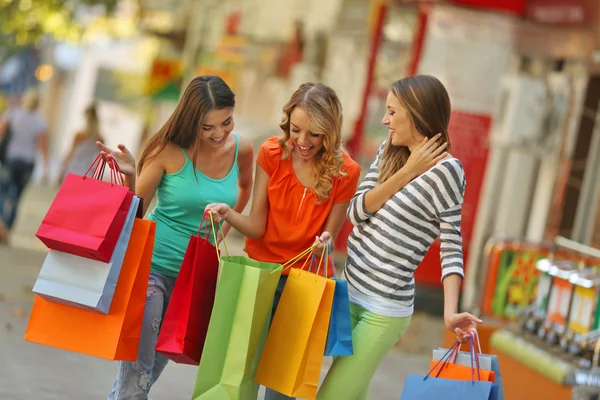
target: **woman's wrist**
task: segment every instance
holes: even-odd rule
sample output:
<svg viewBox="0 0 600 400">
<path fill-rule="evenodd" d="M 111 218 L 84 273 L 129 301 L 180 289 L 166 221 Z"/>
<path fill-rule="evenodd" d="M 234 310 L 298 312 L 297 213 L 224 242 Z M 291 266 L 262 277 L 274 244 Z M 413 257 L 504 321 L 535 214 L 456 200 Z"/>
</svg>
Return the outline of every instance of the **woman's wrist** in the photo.
<svg viewBox="0 0 600 400">
<path fill-rule="evenodd" d="M 135 174 L 133 175 L 125 175 L 124 178 L 125 184 L 131 191 L 135 193 L 135 188 L 136 178 Z"/>
<path fill-rule="evenodd" d="M 230 226 L 232 226 L 230 219 L 233 215 L 235 211 L 233 208 L 228 205 L 227 206 L 226 211 L 223 217 L 223 221 L 229 225 Z"/>
<path fill-rule="evenodd" d="M 395 188 L 396 193 L 402 189 L 416 177 L 416 174 L 409 170 L 404 166 L 394 174 Z"/>
</svg>

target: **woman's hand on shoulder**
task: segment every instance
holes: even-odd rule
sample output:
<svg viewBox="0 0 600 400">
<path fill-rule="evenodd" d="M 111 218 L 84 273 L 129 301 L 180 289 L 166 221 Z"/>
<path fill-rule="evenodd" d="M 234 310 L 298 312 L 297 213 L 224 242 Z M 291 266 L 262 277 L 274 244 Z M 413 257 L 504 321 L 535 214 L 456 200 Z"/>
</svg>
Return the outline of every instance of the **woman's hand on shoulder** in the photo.
<svg viewBox="0 0 600 400">
<path fill-rule="evenodd" d="M 110 149 L 101 142 L 95 142 L 102 152 L 108 155 L 114 159 L 117 163 L 121 172 L 126 176 L 131 177 L 135 177 L 136 171 L 136 164 L 135 159 L 129 150 L 122 144 L 117 145 L 117 150 Z"/>
<path fill-rule="evenodd" d="M 448 143 L 446 142 L 440 145 L 438 142 L 441 137 L 440 132 L 430 139 L 429 138 L 425 138 L 410 155 L 406 163 L 402 169 L 413 179 L 427 171 L 447 156 L 446 150 Z"/>
</svg>

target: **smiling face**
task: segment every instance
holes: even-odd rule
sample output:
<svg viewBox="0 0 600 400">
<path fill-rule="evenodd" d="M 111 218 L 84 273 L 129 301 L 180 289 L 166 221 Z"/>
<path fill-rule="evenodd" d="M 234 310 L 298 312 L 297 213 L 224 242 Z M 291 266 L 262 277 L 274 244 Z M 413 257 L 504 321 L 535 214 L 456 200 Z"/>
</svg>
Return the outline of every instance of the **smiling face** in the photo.
<svg viewBox="0 0 600 400">
<path fill-rule="evenodd" d="M 202 141 L 213 147 L 219 147 L 223 145 L 227 142 L 227 138 L 234 128 L 233 112 L 233 108 L 225 108 L 221 109 L 213 109 L 207 113 L 206 119 L 204 123 L 200 128 L 200 132 Z"/>
<path fill-rule="evenodd" d="M 383 119 L 382 123 L 388 127 L 388 133 L 392 145 L 397 146 L 405 146 L 410 149 L 419 143 L 424 139 L 424 135 L 420 134 L 415 127 L 413 122 L 410 117 L 408 112 L 401 104 L 397 97 L 391 92 L 387 95 L 386 106 L 387 109 Z"/>
<path fill-rule="evenodd" d="M 324 137 L 323 133 L 318 133 L 311 131 L 311 126 L 310 121 L 306 112 L 302 107 L 295 107 L 290 114 L 290 138 L 292 141 L 294 146 L 294 150 L 305 161 L 311 160 L 320 152 L 323 147 Z"/>
</svg>

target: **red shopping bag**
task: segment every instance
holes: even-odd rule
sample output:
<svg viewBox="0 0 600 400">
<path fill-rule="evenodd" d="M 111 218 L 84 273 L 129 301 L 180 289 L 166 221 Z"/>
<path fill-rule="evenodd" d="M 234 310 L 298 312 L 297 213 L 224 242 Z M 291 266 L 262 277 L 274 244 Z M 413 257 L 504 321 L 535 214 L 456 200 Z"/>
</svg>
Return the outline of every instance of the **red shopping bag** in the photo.
<svg viewBox="0 0 600 400">
<path fill-rule="evenodd" d="M 68 174 L 37 231 L 36 235 L 48 248 L 104 262 L 109 262 L 122 229 L 134 194 L 125 186 L 116 162 L 107 155 L 102 154 L 97 157 L 84 176 Z M 108 162 L 111 173 L 111 182 L 105 182 L 98 179 L 102 174 L 104 167 Z M 86 176 L 93 167 L 97 168 L 92 178 Z"/>
<path fill-rule="evenodd" d="M 155 350 L 176 362 L 194 365 L 199 365 L 212 311 L 214 301 L 219 265 L 218 251 L 208 240 L 208 232 L 210 231 L 207 226 L 204 237 L 197 236 L 191 236 L 171 297 L 161 328 Z M 205 222 L 203 218 L 201 225 Z"/>
</svg>

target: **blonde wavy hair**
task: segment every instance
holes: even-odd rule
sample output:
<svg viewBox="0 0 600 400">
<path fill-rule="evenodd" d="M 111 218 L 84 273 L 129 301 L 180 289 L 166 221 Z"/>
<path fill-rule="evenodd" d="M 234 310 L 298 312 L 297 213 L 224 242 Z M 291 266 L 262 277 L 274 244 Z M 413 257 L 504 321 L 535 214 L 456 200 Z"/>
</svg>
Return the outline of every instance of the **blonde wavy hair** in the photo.
<svg viewBox="0 0 600 400">
<path fill-rule="evenodd" d="M 441 82 L 436 77 L 425 75 L 418 75 L 398 80 L 392 84 L 391 91 L 409 115 L 411 122 L 419 133 L 430 138 L 438 133 L 442 135 L 437 144 L 449 143 L 446 149 L 448 153 L 452 150 L 448 132 L 451 110 L 451 104 L 447 91 Z M 403 146 L 395 146 L 388 140 L 381 155 L 379 164 L 380 172 L 377 182 L 383 183 L 404 166 L 410 155 L 409 147 Z"/>
<path fill-rule="evenodd" d="M 293 147 L 290 143 L 290 117 L 293 110 L 297 107 L 302 108 L 306 113 L 309 120 L 311 132 L 324 135 L 323 146 L 320 152 L 316 154 L 313 164 L 313 176 L 318 180 L 312 191 L 316 194 L 318 202 L 323 202 L 329 199 L 333 186 L 334 178 L 347 175 L 341 169 L 344 161 L 343 156 L 342 136 L 341 131 L 343 123 L 342 106 L 340 101 L 334 90 L 324 84 L 309 82 L 301 85 L 291 97 L 287 104 L 283 108 L 283 117 L 280 126 L 284 134 L 278 140 L 283 152 L 283 158 L 287 159 L 290 155 Z"/>
</svg>

